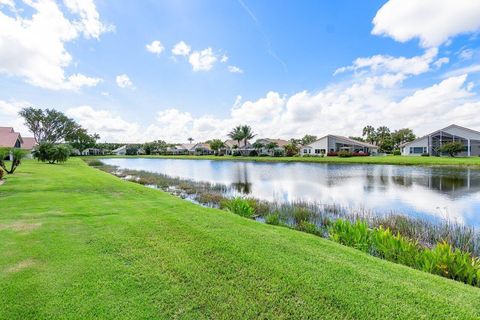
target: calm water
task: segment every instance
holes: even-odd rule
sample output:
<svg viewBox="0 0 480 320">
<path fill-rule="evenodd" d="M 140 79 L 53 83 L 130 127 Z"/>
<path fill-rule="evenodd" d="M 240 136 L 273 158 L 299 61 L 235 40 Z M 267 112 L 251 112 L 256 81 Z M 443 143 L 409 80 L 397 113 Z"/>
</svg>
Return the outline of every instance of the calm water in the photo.
<svg viewBox="0 0 480 320">
<path fill-rule="evenodd" d="M 224 184 L 233 187 L 235 192 L 248 195 L 259 199 L 289 202 L 298 200 L 313 201 L 324 204 L 335 204 L 351 208 L 371 210 L 378 213 L 395 212 L 430 218 L 447 218 L 476 227 L 480 227 L 480 170 L 464 168 L 438 168 L 380 165 L 367 165 L 300 163 L 265 163 L 226 161 L 163 159 L 117 159 L 103 159 L 102 162 L 126 169 L 142 170 L 165 174 L 170 176 Z"/>
</svg>

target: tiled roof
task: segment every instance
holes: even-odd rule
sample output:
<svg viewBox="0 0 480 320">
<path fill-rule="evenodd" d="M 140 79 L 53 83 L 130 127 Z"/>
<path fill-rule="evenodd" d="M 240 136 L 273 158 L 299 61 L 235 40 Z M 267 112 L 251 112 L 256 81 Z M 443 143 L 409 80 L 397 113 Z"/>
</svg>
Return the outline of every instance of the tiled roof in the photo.
<svg viewBox="0 0 480 320">
<path fill-rule="evenodd" d="M 15 147 L 16 142 L 20 139 L 21 144 L 22 143 L 22 139 L 20 135 L 20 133 L 14 132 L 10 132 L 6 130 L 2 130 L 1 132 L 0 130 L 0 147 L 6 147 L 11 148 Z"/>
<path fill-rule="evenodd" d="M 31 137 L 24 137 L 26 138 L 22 138 L 23 142 L 21 148 L 27 150 L 32 150 L 35 145 L 37 145 L 37 142 L 35 138 Z"/>
</svg>

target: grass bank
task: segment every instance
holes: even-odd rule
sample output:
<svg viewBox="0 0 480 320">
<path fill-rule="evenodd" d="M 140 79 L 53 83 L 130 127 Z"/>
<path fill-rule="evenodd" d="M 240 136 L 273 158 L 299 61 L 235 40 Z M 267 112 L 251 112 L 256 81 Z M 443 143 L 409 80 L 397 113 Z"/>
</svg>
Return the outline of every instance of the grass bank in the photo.
<svg viewBox="0 0 480 320">
<path fill-rule="evenodd" d="M 480 168 L 480 157 L 437 157 L 393 156 L 383 156 L 353 157 L 346 158 L 338 157 L 260 157 L 214 156 L 195 156 L 185 155 L 173 156 L 151 155 L 152 156 L 143 155 L 141 156 L 102 156 L 98 158 L 127 157 L 158 158 L 177 159 L 214 160 L 222 161 L 229 160 L 263 162 L 296 162 L 319 163 L 360 164 L 380 164 L 403 165 L 432 166 L 470 166 Z"/>
<path fill-rule="evenodd" d="M 356 250 L 307 234 L 284 228 L 261 224 L 223 211 L 201 207 L 159 191 L 119 179 L 89 167 L 77 158 L 62 165 L 49 165 L 27 160 L 0 189 L 0 319 L 52 318 L 253 318 L 394 319 L 430 318 L 441 319 L 467 319 L 480 317 L 479 289 L 378 259 Z"/>
</svg>

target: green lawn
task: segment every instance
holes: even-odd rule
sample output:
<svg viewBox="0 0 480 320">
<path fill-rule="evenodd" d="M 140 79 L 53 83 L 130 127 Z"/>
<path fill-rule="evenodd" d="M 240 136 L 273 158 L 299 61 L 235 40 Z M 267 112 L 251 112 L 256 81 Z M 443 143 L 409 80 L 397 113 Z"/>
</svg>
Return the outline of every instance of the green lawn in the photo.
<svg viewBox="0 0 480 320">
<path fill-rule="evenodd" d="M 372 164 L 414 165 L 433 166 L 441 165 L 454 166 L 480 166 L 480 157 L 432 157 L 410 156 L 380 156 L 358 157 L 343 158 L 339 157 L 247 157 L 219 156 L 191 156 L 187 155 L 183 156 L 145 156 L 119 156 L 123 157 L 170 158 L 175 159 L 194 159 L 217 160 L 236 160 L 266 162 L 303 162 L 326 163 L 349 163 Z M 116 156 L 103 156 L 103 158 L 110 158 Z"/>
<path fill-rule="evenodd" d="M 279 318 L 288 319 L 480 319 L 480 289 L 384 261 L 324 239 L 285 228 L 262 224 L 219 210 L 203 208 L 161 192 L 119 179 L 87 166 L 79 158 L 62 165 L 49 165 L 27 160 L 0 188 L 0 319 L 91 318 L 129 319 L 177 318 L 198 319 L 204 318 L 225 319 Z"/>
</svg>

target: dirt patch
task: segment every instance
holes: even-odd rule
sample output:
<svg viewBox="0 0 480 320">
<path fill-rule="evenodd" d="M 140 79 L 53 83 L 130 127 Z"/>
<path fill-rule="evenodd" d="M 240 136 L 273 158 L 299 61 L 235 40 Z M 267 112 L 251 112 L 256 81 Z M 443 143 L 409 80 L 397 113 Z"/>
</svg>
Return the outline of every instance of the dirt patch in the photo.
<svg viewBox="0 0 480 320">
<path fill-rule="evenodd" d="M 40 227 L 42 223 L 35 223 L 17 222 L 13 222 L 15 223 L 5 224 L 0 223 L 0 231 L 3 230 L 11 230 L 13 231 L 27 233 L 32 231 Z"/>
<path fill-rule="evenodd" d="M 4 184 L 5 180 L 0 180 L 0 186 Z"/>
<path fill-rule="evenodd" d="M 32 266 L 36 264 L 35 260 L 30 258 L 19 262 L 16 264 L 5 269 L 5 272 L 8 273 L 13 273 L 21 271 Z"/>
</svg>

